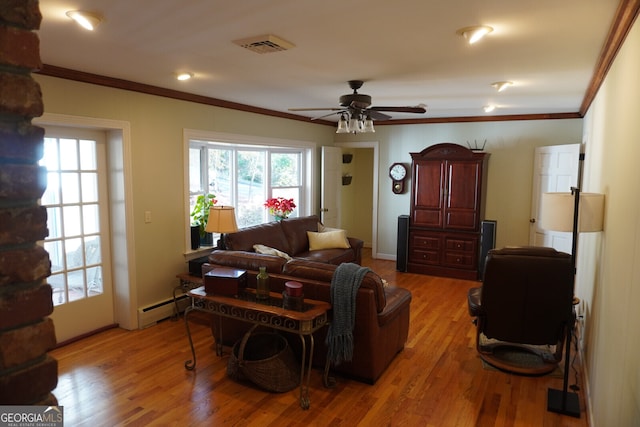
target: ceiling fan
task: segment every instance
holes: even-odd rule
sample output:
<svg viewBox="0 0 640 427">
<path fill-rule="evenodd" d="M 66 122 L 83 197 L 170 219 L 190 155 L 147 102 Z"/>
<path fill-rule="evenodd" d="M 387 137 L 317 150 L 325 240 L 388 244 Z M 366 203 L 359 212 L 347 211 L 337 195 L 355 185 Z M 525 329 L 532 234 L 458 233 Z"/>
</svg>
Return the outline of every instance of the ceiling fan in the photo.
<svg viewBox="0 0 640 427">
<path fill-rule="evenodd" d="M 332 111 L 329 113 L 311 119 L 316 120 L 338 114 L 341 116 L 340 121 L 349 121 L 355 120 L 362 122 L 362 126 L 368 126 L 364 121 L 369 121 L 372 130 L 372 120 L 387 120 L 392 117 L 382 112 L 389 112 L 412 113 L 422 114 L 426 112 L 426 106 L 422 104 L 417 106 L 402 106 L 398 107 L 388 106 L 371 106 L 372 100 L 370 95 L 358 93 L 364 82 L 360 80 L 350 80 L 348 83 L 353 93 L 340 96 L 339 101 L 340 107 L 316 108 L 290 108 L 289 111 Z M 353 130 L 346 130 L 346 132 L 353 132 Z M 340 122 L 339 123 L 338 131 L 340 132 Z M 359 131 L 367 131 L 362 129 Z"/>
</svg>

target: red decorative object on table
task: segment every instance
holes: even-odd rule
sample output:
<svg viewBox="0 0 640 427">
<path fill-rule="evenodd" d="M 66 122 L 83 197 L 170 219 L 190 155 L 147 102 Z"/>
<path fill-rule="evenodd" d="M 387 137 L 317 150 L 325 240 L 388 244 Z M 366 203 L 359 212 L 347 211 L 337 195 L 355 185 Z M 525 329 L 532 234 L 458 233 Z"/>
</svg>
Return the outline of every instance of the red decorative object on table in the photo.
<svg viewBox="0 0 640 427">
<path fill-rule="evenodd" d="M 288 296 L 301 297 L 303 294 L 302 290 L 302 285 L 300 282 L 292 281 L 287 281 L 285 284 L 285 288 Z"/>
<path fill-rule="evenodd" d="M 268 199 L 263 205 L 268 209 L 270 214 L 279 220 L 287 218 L 292 211 L 296 208 L 296 205 L 293 198 L 289 199 L 286 199 L 282 197 Z"/>
</svg>

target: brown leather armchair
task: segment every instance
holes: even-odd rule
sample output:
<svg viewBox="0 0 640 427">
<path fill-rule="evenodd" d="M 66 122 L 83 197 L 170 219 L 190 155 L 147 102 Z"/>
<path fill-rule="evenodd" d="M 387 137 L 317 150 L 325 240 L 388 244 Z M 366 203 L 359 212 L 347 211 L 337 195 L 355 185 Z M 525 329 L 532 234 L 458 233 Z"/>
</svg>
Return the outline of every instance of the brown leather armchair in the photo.
<svg viewBox="0 0 640 427">
<path fill-rule="evenodd" d="M 476 347 L 482 359 L 491 365 L 500 369 L 521 374 L 540 375 L 553 371 L 562 358 L 563 346 L 568 325 L 574 321 L 573 300 L 574 271 L 570 255 L 551 248 L 541 247 L 513 247 L 490 250 L 487 256 L 484 280 L 482 287 L 470 289 L 468 293 L 468 308 L 477 328 Z"/>
</svg>

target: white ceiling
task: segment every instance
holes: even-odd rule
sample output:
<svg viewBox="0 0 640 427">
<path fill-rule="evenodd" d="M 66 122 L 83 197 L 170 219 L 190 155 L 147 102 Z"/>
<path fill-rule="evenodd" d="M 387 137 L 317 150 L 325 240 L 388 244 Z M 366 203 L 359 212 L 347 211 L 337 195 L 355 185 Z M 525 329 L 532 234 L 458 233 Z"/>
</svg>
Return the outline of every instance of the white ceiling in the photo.
<svg viewBox="0 0 640 427">
<path fill-rule="evenodd" d="M 42 63 L 283 112 L 292 107 L 337 107 L 339 96 L 351 92 L 346 81 L 356 79 L 366 81 L 360 92 L 373 96 L 373 105 L 400 106 L 427 104 L 427 114 L 390 114 L 395 119 L 435 118 L 485 115 L 481 107 L 490 103 L 499 106 L 491 115 L 566 113 L 578 112 L 618 5 L 618 0 L 325 0 L 319 1 L 281 0 L 39 0 L 43 21 L 39 32 Z M 259 55 L 233 44 L 233 40 L 270 33 L 296 45 L 291 50 Z M 98 12 L 105 19 L 94 32 L 86 32 L 65 16 L 65 11 L 76 9 Z M 495 30 L 476 45 L 469 45 L 455 31 L 469 25 L 490 25 Z M 515 86 L 500 94 L 489 84 L 509 79 Z M 196 76 L 187 82 L 176 81 L 174 72 L 190 71 Z M 322 112 L 296 113 L 312 117 Z"/>
</svg>

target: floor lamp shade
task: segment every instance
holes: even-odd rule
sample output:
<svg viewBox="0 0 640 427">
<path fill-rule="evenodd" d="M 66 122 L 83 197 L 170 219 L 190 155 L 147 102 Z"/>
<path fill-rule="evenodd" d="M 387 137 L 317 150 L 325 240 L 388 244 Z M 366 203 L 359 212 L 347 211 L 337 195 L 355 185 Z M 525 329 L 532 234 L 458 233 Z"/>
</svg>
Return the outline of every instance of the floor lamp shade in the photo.
<svg viewBox="0 0 640 427">
<path fill-rule="evenodd" d="M 543 193 L 541 197 L 539 220 L 539 224 L 540 228 L 548 230 L 566 232 L 572 232 L 573 228 L 575 199 L 574 193 Z M 579 199 L 578 232 L 593 232 L 602 231 L 603 227 L 604 203 L 604 195 L 595 193 L 579 193 Z"/>
<path fill-rule="evenodd" d="M 237 231 L 238 229 L 236 221 L 234 207 L 230 206 L 214 206 L 210 208 L 208 220 L 205 229 L 206 232 L 219 233 L 231 233 Z"/>
</svg>

